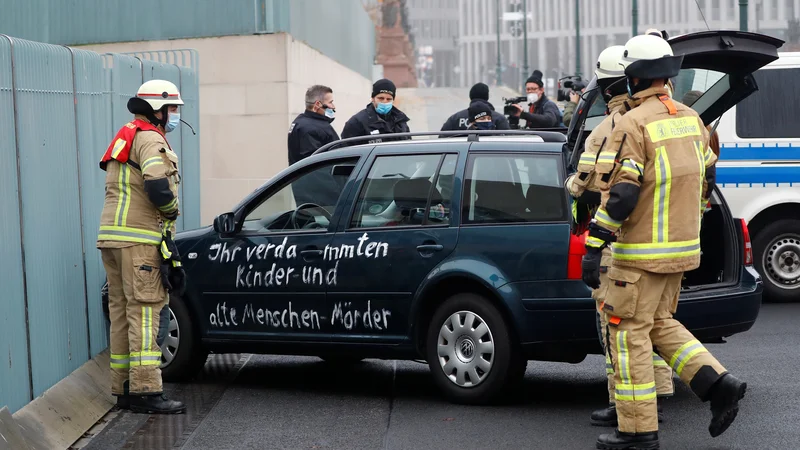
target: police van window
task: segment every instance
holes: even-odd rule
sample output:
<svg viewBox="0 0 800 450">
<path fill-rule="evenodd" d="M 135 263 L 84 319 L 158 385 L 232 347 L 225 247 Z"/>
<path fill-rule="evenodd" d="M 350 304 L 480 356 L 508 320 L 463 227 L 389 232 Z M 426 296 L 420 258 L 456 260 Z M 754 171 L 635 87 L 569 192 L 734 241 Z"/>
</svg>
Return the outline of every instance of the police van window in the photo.
<svg viewBox="0 0 800 450">
<path fill-rule="evenodd" d="M 264 199 L 245 216 L 242 231 L 246 233 L 274 233 L 292 231 L 304 231 L 326 229 L 346 183 L 350 176 L 350 169 L 358 162 L 358 158 L 332 161 L 316 167 L 310 171 L 305 171 L 297 175 L 292 176 L 284 186 Z"/>
<path fill-rule="evenodd" d="M 448 224 L 450 219 L 450 200 L 452 193 L 457 155 L 453 154 L 445 156 L 438 177 L 436 172 L 443 155 L 437 153 L 429 155 L 395 155 L 378 157 L 371 168 L 360 193 L 350 225 L 351 228 L 361 228 L 436 225 Z M 430 198 L 430 208 L 426 207 Z"/>
<path fill-rule="evenodd" d="M 558 221 L 566 219 L 566 202 L 563 188 L 560 182 L 560 162 L 558 158 L 546 155 L 478 155 L 470 155 L 467 166 L 465 187 L 463 193 L 463 201 L 462 224 L 495 224 Z"/>
<path fill-rule="evenodd" d="M 797 118 L 800 114 L 800 105 L 796 102 L 788 99 L 795 98 L 800 90 L 797 86 L 797 80 L 800 75 L 800 69 L 765 69 L 754 72 L 754 77 L 758 86 L 758 90 L 735 106 L 736 122 L 736 135 L 741 138 L 800 138 L 800 130 L 797 126 Z"/>
</svg>

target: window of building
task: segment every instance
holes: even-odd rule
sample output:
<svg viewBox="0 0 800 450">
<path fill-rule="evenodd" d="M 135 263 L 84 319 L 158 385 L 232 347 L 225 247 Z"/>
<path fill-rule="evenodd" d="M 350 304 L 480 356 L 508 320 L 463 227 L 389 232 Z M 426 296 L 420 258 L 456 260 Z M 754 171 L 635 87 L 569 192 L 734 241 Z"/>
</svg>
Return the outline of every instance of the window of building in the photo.
<svg viewBox="0 0 800 450">
<path fill-rule="evenodd" d="M 383 156 L 376 158 L 361 191 L 350 226 L 356 228 L 435 225 L 450 224 L 450 210 L 457 158 L 456 154 L 434 155 L 421 155 Z"/>
<path fill-rule="evenodd" d="M 736 134 L 742 138 L 795 138 L 800 137 L 800 130 L 797 126 L 796 119 L 800 114 L 800 105 L 796 102 L 785 100 L 793 98 L 800 93 L 800 89 L 797 85 L 796 81 L 800 75 L 800 69 L 780 69 L 758 70 L 754 75 L 759 89 L 736 106 Z"/>
<path fill-rule="evenodd" d="M 566 220 L 566 197 L 561 183 L 560 158 L 548 155 L 512 154 L 472 154 L 467 164 L 466 181 L 463 193 L 462 224 L 494 224 L 544 222 Z"/>
</svg>

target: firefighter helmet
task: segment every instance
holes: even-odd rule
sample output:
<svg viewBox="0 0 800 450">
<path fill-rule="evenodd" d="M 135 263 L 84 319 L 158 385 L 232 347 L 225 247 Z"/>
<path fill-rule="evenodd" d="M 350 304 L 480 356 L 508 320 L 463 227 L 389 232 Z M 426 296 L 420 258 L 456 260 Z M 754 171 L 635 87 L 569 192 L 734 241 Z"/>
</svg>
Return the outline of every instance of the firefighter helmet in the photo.
<svg viewBox="0 0 800 450">
<path fill-rule="evenodd" d="M 141 85 L 136 95 L 136 97 L 147 102 L 154 111 L 159 111 L 164 105 L 182 105 L 184 104 L 179 91 L 176 85 L 168 81 L 156 79 L 150 80 Z"/>
<path fill-rule="evenodd" d="M 662 38 L 651 35 L 641 35 L 631 38 L 625 45 L 625 50 L 620 62 L 624 68 L 625 76 L 651 80 L 658 79 L 667 79 L 677 76 L 680 71 L 683 56 L 674 56 L 671 47 L 667 41 Z"/>
<path fill-rule="evenodd" d="M 625 50 L 625 46 L 620 45 L 616 45 L 607 48 L 600 53 L 597 60 L 595 73 L 598 79 L 598 80 L 610 78 L 620 78 L 625 76 L 623 67 L 619 64 Z"/>
</svg>

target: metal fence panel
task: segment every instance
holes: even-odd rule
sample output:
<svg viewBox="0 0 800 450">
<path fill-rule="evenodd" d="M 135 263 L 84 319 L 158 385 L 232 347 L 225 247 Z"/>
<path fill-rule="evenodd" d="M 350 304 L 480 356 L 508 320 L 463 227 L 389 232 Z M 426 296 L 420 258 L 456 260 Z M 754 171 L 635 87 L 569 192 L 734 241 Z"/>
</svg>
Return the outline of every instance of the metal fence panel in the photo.
<svg viewBox="0 0 800 450">
<path fill-rule="evenodd" d="M 90 350 L 92 358 L 108 346 L 108 324 L 103 313 L 100 292 L 105 276 L 100 254 L 96 247 L 96 242 L 104 200 L 105 178 L 106 173 L 99 168 L 98 164 L 113 135 L 110 94 L 102 56 L 94 52 L 74 49 L 70 49 L 73 53 L 74 92 L 78 151 L 78 165 L 80 176 L 80 192 L 83 226 L 83 246 L 86 277 Z"/>
<path fill-rule="evenodd" d="M 201 208 L 200 187 L 200 138 L 199 89 L 198 71 L 189 67 L 181 67 L 181 83 L 179 87 L 185 104 L 181 109 L 182 118 L 194 128 L 194 132 L 184 125 L 180 129 L 182 145 L 181 174 L 181 183 L 183 187 L 182 213 L 185 229 L 193 229 L 201 227 L 200 212 Z M 195 68 L 197 64 L 196 51 L 193 60 Z"/>
<path fill-rule="evenodd" d="M 14 39 L 15 79 L 17 90 L 16 105 L 19 117 L 17 132 L 20 154 L 21 191 L 29 322 L 31 365 L 34 395 L 38 395 L 85 362 L 89 353 L 81 222 L 71 55 L 67 48 Z"/>
<path fill-rule="evenodd" d="M 16 145 L 15 140 L 11 61 L 11 42 L 4 36 L 0 36 L 0 243 L 0 260 L 4 266 L 0 274 L 0 285 L 2 289 L 0 296 L 0 405 L 6 402 L 12 410 L 22 406 L 31 400 L 30 393 L 27 333 L 24 296 L 22 252 L 20 228 Z"/>
<path fill-rule="evenodd" d="M 140 60 L 131 56 L 119 54 L 106 55 L 105 63 L 107 68 L 111 69 L 111 97 L 112 119 L 112 129 L 117 130 L 131 120 L 132 116 L 127 107 L 127 103 L 130 98 L 134 96 L 143 82 L 142 77 L 142 66 Z"/>
</svg>

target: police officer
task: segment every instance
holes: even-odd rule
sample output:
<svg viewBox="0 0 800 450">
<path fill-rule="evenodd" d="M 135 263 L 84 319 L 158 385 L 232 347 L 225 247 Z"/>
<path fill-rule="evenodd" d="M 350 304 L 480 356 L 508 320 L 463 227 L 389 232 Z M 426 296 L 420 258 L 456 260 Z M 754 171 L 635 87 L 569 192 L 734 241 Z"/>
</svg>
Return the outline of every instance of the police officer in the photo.
<svg viewBox="0 0 800 450">
<path fill-rule="evenodd" d="M 314 85 L 307 90 L 305 96 L 305 111 L 296 117 L 289 129 L 288 142 L 288 158 L 291 165 L 309 156 L 322 146 L 339 139 L 338 135 L 331 125 L 335 117 L 335 108 L 333 90 L 329 87 L 321 85 Z"/>
<path fill-rule="evenodd" d="M 518 105 L 513 105 L 518 111 L 513 115 L 526 121 L 526 128 L 530 129 L 541 128 L 553 128 L 558 126 L 562 121 L 562 117 L 558 107 L 555 103 L 548 99 L 544 92 L 543 83 L 542 79 L 543 75 L 541 71 L 535 70 L 532 76 L 526 80 L 526 91 L 529 104 L 529 111 L 524 113 L 522 107 Z"/>
<path fill-rule="evenodd" d="M 386 141 L 410 139 L 410 137 L 396 138 L 382 138 L 377 135 L 409 132 L 408 123 L 410 119 L 401 111 L 393 105 L 396 94 L 396 88 L 393 82 L 387 79 L 381 79 L 374 83 L 371 102 L 364 109 L 350 118 L 345 125 L 342 134 L 343 139 L 360 136 L 375 135 L 375 139 L 368 141 L 370 143 L 376 143 Z"/>
<path fill-rule="evenodd" d="M 606 274 L 608 281 L 603 288 L 603 311 L 608 314 L 607 338 L 615 371 L 615 397 L 619 424 L 615 433 L 601 435 L 596 444 L 601 449 L 659 448 L 658 425 L 652 351 L 657 352 L 702 401 L 710 401 L 712 416 L 709 431 L 714 438 L 725 431 L 735 419 L 747 385 L 732 376 L 684 326 L 672 317 L 677 308 L 683 272 L 698 268 L 700 253 L 700 216 L 697 206 L 710 188 L 706 179 L 706 169 L 715 163 L 716 157 L 708 147 L 708 133 L 695 111 L 671 99 L 665 87 L 667 80 L 680 72 L 682 57 L 675 57 L 667 41 L 654 36 L 635 36 L 626 43 L 622 60 L 632 107 L 615 126 L 610 138 L 597 158 L 595 184 L 601 189 L 602 203 L 589 227 L 583 266 L 583 282 L 595 289 L 600 288 L 601 251 L 612 242 L 612 261 Z"/>
<path fill-rule="evenodd" d="M 468 117 L 469 125 L 467 129 L 472 130 L 492 130 L 496 129 L 495 123 L 493 121 L 492 113 L 493 111 L 487 103 L 479 102 L 474 102 L 468 109 Z"/>
<path fill-rule="evenodd" d="M 440 131 L 449 131 L 464 130 L 469 127 L 471 114 L 468 110 L 478 103 L 485 104 L 490 110 L 490 120 L 495 125 L 493 129 L 504 130 L 510 129 L 508 119 L 502 114 L 496 111 L 494 107 L 489 101 L 489 86 L 483 83 L 476 83 L 470 90 L 469 94 L 470 98 L 470 104 L 468 108 L 451 115 L 443 125 Z"/>
<path fill-rule="evenodd" d="M 168 290 L 181 294 L 185 284 L 185 277 L 171 236 L 175 233 L 174 222 L 179 214 L 178 190 L 178 159 L 165 138 L 165 134 L 177 128 L 181 122 L 177 107 L 184 104 L 176 85 L 166 80 L 152 80 L 141 85 L 135 97 L 128 101 L 128 110 L 135 115 L 134 120 L 122 127 L 110 144 L 99 165 L 106 172 L 105 201 L 101 217 L 97 243 L 108 278 L 110 329 L 111 385 L 112 394 L 118 397 L 118 406 L 139 413 L 181 413 L 185 411 L 185 404 L 168 398 L 163 393 L 161 374 L 161 349 L 157 343 L 159 315 L 168 301 Z"/>
<path fill-rule="evenodd" d="M 607 105 L 607 114 L 605 119 L 597 125 L 586 140 L 585 149 L 580 158 L 576 173 L 569 176 L 565 184 L 575 203 L 579 200 L 593 210 L 599 207 L 600 201 L 599 189 L 594 185 L 596 160 L 600 151 L 607 142 L 615 125 L 626 112 L 625 102 L 628 98 L 624 72 L 619 64 L 626 47 L 619 45 L 609 47 L 599 54 L 595 71 L 598 87 Z M 590 424 L 598 426 L 617 426 L 617 418 L 615 399 L 615 373 L 610 357 L 610 352 L 603 332 L 607 325 L 607 315 L 600 309 L 604 300 L 602 287 L 608 282 L 605 272 L 611 261 L 611 251 L 610 246 L 602 250 L 600 281 L 601 288 L 593 290 L 592 296 L 596 299 L 600 325 L 599 332 L 601 341 L 605 350 L 609 398 L 608 407 L 591 413 Z M 653 353 L 653 362 L 657 394 L 659 398 L 672 397 L 674 390 L 672 370 L 658 354 Z M 589 224 L 580 223 L 578 234 Z M 573 206 L 574 215 L 577 216 L 577 206 Z M 662 407 L 659 403 L 659 421 Z"/>
</svg>

